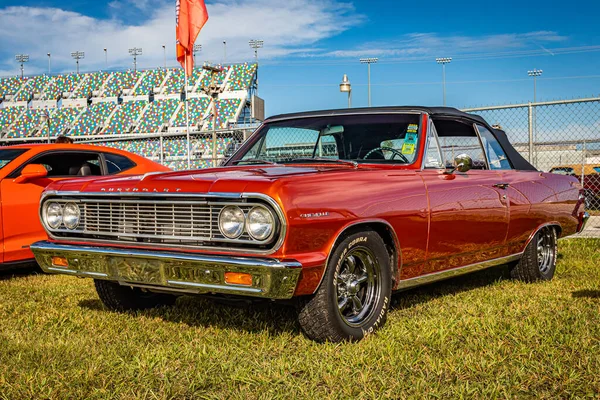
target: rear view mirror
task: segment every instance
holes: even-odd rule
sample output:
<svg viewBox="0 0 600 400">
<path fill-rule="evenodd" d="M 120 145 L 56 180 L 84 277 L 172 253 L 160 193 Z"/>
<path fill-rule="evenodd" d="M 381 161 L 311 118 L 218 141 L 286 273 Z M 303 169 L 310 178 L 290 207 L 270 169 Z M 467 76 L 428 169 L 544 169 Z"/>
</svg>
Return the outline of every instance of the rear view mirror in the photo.
<svg viewBox="0 0 600 400">
<path fill-rule="evenodd" d="M 320 131 L 320 136 L 329 136 L 341 133 L 345 132 L 344 131 L 344 127 L 341 125 L 336 125 L 332 126 L 328 126 Z"/>
<path fill-rule="evenodd" d="M 14 179 L 14 183 L 26 183 L 32 180 L 45 177 L 47 176 L 47 170 L 43 165 L 39 164 L 30 164 L 25 166 L 21 172 L 21 175 Z"/>
</svg>

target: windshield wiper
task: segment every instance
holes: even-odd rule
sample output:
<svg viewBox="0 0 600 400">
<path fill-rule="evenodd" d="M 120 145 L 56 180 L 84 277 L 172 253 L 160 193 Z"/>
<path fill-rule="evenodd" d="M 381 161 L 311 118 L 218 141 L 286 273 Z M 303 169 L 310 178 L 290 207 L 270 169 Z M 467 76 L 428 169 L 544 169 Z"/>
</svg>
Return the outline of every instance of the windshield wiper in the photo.
<svg viewBox="0 0 600 400">
<path fill-rule="evenodd" d="M 253 164 L 260 164 L 279 165 L 275 162 L 274 162 L 262 159 L 248 159 L 244 160 L 237 160 L 232 162 L 232 164 L 238 164 L 242 163 Z"/>
<path fill-rule="evenodd" d="M 301 162 L 323 162 L 336 163 L 348 165 L 352 166 L 356 169 L 358 167 L 358 163 L 355 161 L 338 159 L 334 159 L 319 157 L 316 157 L 312 158 L 298 158 L 288 161 L 288 163 Z"/>
</svg>

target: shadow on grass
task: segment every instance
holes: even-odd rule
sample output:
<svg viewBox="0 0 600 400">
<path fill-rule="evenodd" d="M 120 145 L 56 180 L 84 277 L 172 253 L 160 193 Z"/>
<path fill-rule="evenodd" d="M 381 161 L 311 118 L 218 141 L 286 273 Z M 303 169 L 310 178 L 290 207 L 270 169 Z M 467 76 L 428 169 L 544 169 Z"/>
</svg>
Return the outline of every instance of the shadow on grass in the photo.
<svg viewBox="0 0 600 400">
<path fill-rule="evenodd" d="M 40 268 L 36 265 L 27 265 L 29 266 L 15 267 L 11 267 L 10 269 L 2 270 L 0 268 L 0 281 L 29 276 L 35 275 L 43 273 Z"/>
<path fill-rule="evenodd" d="M 181 296 L 173 306 L 129 313 L 133 316 L 144 315 L 154 318 L 158 317 L 168 322 L 181 323 L 195 327 L 216 327 L 220 329 L 228 329 L 253 333 L 268 331 L 272 335 L 278 335 L 284 333 L 300 334 L 300 330 L 297 320 L 297 314 L 292 303 L 278 303 L 267 300 L 251 301 L 226 298 L 210 298 L 199 296 Z M 395 309 L 407 309 L 443 296 L 452 295 L 487 286 L 506 277 L 508 273 L 508 267 L 498 267 L 401 292 L 393 296 L 391 312 Z M 85 299 L 78 304 L 82 307 L 96 311 L 108 311 L 99 299 Z"/>
<path fill-rule="evenodd" d="M 491 285 L 498 281 L 510 278 L 509 265 L 504 265 L 437 282 L 393 294 L 391 310 L 398 309 L 405 309 L 410 308 L 422 303 L 425 303 L 434 299 L 450 295 L 454 295 L 479 288 Z"/>
<path fill-rule="evenodd" d="M 572 292 L 572 297 L 577 298 L 600 298 L 600 290 L 592 290 L 586 289 L 588 290 L 580 290 Z"/>
</svg>

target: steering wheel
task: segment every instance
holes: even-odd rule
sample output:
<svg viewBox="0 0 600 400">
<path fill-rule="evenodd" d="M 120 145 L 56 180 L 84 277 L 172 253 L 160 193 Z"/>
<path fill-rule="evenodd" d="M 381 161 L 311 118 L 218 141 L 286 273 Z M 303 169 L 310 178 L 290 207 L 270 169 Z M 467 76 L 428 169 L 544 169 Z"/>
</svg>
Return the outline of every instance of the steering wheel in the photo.
<svg viewBox="0 0 600 400">
<path fill-rule="evenodd" d="M 393 160 L 396 155 L 400 157 L 402 161 L 406 163 L 410 163 L 410 161 L 399 151 L 393 148 L 387 147 L 378 147 L 369 151 L 362 159 L 366 159 L 372 154 L 379 151 L 383 156 L 383 151 L 391 151 L 393 154 L 391 158 Z"/>
</svg>

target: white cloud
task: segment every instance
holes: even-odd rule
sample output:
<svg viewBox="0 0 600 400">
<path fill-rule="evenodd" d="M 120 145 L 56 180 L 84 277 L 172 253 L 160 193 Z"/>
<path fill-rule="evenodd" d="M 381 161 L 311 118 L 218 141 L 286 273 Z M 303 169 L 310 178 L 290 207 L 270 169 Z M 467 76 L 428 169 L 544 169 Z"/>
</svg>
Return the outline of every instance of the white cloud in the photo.
<svg viewBox="0 0 600 400">
<path fill-rule="evenodd" d="M 18 73 L 18 64 L 13 60 L 16 53 L 30 53 L 31 60 L 27 67 L 28 73 L 43 72 L 47 67 L 47 52 L 51 52 L 53 71 L 73 71 L 75 64 L 69 53 L 76 50 L 85 51 L 85 60 L 80 61 L 82 70 L 95 70 L 104 68 L 104 48 L 108 49 L 109 68 L 130 67 L 133 63 L 127 52 L 130 47 L 141 47 L 145 53 L 138 60 L 140 67 L 155 67 L 163 64 L 163 44 L 167 45 L 167 65 L 176 65 L 174 52 L 175 32 L 175 18 L 174 1 L 152 0 L 114 0 L 110 6 L 113 18 L 101 20 L 78 13 L 55 8 L 27 7 L 23 6 L 0 8 L 0 35 L 3 39 L 3 45 L 0 51 L 0 71 Z M 261 58 L 273 58 L 301 52 L 310 52 L 312 44 L 341 33 L 362 21 L 363 17 L 357 14 L 351 4 L 332 0 L 219 0 L 208 4 L 210 19 L 197 40 L 204 47 L 198 59 L 221 63 L 223 56 L 223 41 L 227 41 L 227 62 L 251 60 L 253 53 L 247 44 L 250 38 L 264 39 L 265 47 L 259 51 Z M 148 17 L 137 23 L 126 23 L 118 15 L 124 9 L 139 9 L 141 15 L 148 13 Z"/>
<path fill-rule="evenodd" d="M 338 57 L 342 58 L 367 56 L 417 58 L 421 56 L 441 55 L 450 56 L 467 53 L 487 53 L 501 51 L 521 50 L 533 47 L 545 49 L 541 44 L 553 44 L 565 41 L 567 38 L 551 31 L 538 31 L 536 32 L 500 34 L 473 37 L 475 36 L 454 35 L 443 37 L 435 33 L 415 33 L 405 35 L 396 40 L 381 42 L 374 42 L 364 43 L 353 49 L 338 50 L 325 53 L 319 56 Z"/>
</svg>

